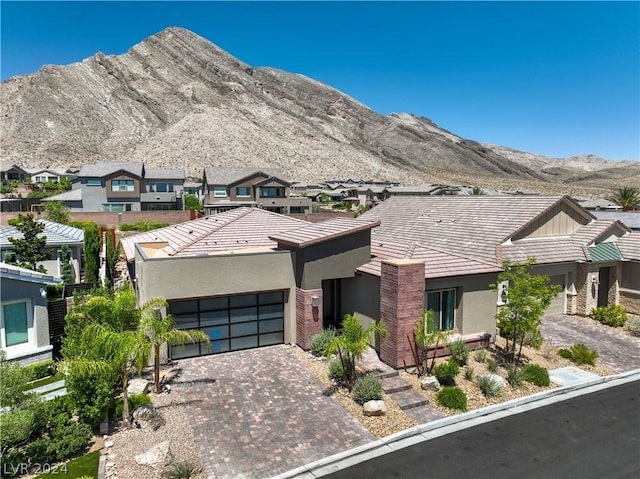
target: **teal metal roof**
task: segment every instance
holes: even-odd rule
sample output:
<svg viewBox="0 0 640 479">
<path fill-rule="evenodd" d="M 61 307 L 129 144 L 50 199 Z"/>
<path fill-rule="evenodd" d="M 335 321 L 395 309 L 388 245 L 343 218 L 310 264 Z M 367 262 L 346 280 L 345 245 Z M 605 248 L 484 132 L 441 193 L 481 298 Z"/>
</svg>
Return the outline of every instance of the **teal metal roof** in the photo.
<svg viewBox="0 0 640 479">
<path fill-rule="evenodd" d="M 594 262 L 617 261 L 623 260 L 623 256 L 617 246 L 614 242 L 606 242 L 587 247 L 592 261 Z"/>
</svg>

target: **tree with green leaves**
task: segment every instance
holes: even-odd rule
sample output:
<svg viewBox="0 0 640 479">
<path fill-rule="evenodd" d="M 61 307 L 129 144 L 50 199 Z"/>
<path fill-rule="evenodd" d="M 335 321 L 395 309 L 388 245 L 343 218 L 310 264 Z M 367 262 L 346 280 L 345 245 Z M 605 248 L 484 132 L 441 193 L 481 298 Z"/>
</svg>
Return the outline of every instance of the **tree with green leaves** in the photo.
<svg viewBox="0 0 640 479">
<path fill-rule="evenodd" d="M 160 355 L 161 345 L 166 344 L 172 346 L 182 346 L 186 344 L 202 342 L 206 343 L 210 348 L 210 339 L 204 332 L 197 330 L 179 330 L 175 328 L 175 321 L 172 315 L 162 315 L 161 311 L 167 307 L 168 303 L 163 299 L 159 298 L 155 298 L 150 300 L 143 305 L 140 311 L 141 317 L 139 328 L 146 334 L 153 348 L 154 362 L 154 378 L 155 392 L 160 394 L 160 363 L 161 359 Z"/>
<path fill-rule="evenodd" d="M 430 374 L 434 368 L 437 351 L 440 346 L 446 346 L 450 335 L 455 331 L 451 330 L 442 330 L 438 329 L 435 321 L 434 315 L 432 310 L 425 310 L 422 316 L 416 323 L 414 329 L 414 342 L 416 347 L 415 354 L 416 365 L 419 375 Z M 433 351 L 432 357 L 429 359 L 429 351 Z"/>
<path fill-rule="evenodd" d="M 61 202 L 57 201 L 48 201 L 46 203 L 44 212 L 47 219 L 53 222 L 61 224 L 69 224 L 69 215 L 70 209 L 65 205 Z"/>
<path fill-rule="evenodd" d="M 109 285 L 113 285 L 116 277 L 116 269 L 117 263 L 120 257 L 121 251 L 121 243 L 114 244 L 114 240 L 112 235 L 107 232 L 106 263 L 106 272 L 108 283 Z"/>
<path fill-rule="evenodd" d="M 61 278 L 64 284 L 69 284 L 73 283 L 73 272 L 69 250 L 68 244 L 64 243 L 61 248 L 61 259 L 60 257 L 61 265 Z"/>
<path fill-rule="evenodd" d="M 359 322 L 356 314 L 348 314 L 343 317 L 342 329 L 341 333 L 336 337 L 330 341 L 327 347 L 326 355 L 337 354 L 342 366 L 345 384 L 350 391 L 356 381 L 356 361 L 364 356 L 369 346 L 369 341 L 373 335 L 378 335 L 381 339 L 385 337 L 387 333 L 387 329 L 384 323 L 380 321 L 365 329 Z"/>
<path fill-rule="evenodd" d="M 196 195 L 192 194 L 185 194 L 184 197 L 184 204 L 185 210 L 193 209 L 197 211 L 201 211 L 203 210 L 203 206 L 202 204 Z"/>
<path fill-rule="evenodd" d="M 524 263 L 513 263 L 508 260 L 504 260 L 502 265 L 503 271 L 498 276 L 498 282 L 490 285 L 491 289 L 498 294 L 499 284 L 507 284 L 505 302 L 499 308 L 496 315 L 497 325 L 500 330 L 500 335 L 506 339 L 505 356 L 511 363 L 520 360 L 524 340 L 527 334 L 539 335 L 539 325 L 542 317 L 554 298 L 560 293 L 561 289 L 560 285 L 551 285 L 548 276 L 532 274 L 531 270 L 535 262 L 535 258 L 531 257 Z"/>
<path fill-rule="evenodd" d="M 84 236 L 85 276 L 85 281 L 89 283 L 97 283 L 99 278 L 100 256 L 101 241 L 99 231 L 97 226 L 94 222 L 85 227 Z"/>
<path fill-rule="evenodd" d="M 640 189 L 632 187 L 620 187 L 607 199 L 613 202 L 617 205 L 621 207 L 625 211 L 632 211 L 636 209 L 640 204 Z"/>
<path fill-rule="evenodd" d="M 17 238 L 9 237 L 8 240 L 13 244 L 13 250 L 16 255 L 17 260 L 15 264 L 21 267 L 44 273 L 48 271 L 41 265 L 37 267 L 37 263 L 49 259 L 49 254 L 45 251 L 46 241 L 46 236 L 39 236 L 44 230 L 44 224 L 34 220 L 34 216 L 30 214 L 23 215 L 19 214 L 15 228 L 22 233 L 22 238 Z"/>
</svg>

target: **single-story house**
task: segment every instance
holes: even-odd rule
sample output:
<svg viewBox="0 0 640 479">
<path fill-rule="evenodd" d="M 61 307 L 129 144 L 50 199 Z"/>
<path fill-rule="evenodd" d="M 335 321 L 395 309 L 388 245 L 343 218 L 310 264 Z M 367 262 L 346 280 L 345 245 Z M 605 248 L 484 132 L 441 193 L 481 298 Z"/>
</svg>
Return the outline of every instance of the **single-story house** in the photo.
<svg viewBox="0 0 640 479">
<path fill-rule="evenodd" d="M 50 251 L 50 258 L 37 264 L 43 266 L 48 274 L 58 277 L 62 275 L 62 245 L 67 244 L 69 248 L 69 256 L 72 268 L 74 282 L 80 282 L 82 258 L 84 241 L 84 230 L 67 225 L 56 223 L 46 220 L 35 220 L 39 223 L 44 224 L 44 229 L 42 233 L 38 234 L 38 237 L 46 237 L 46 243 L 45 250 Z M 4 260 L 6 253 L 13 254 L 13 244 L 8 238 L 23 238 L 23 234 L 14 226 L 8 226 L 4 227 L 0 227 L 0 257 Z"/>
<path fill-rule="evenodd" d="M 58 284 L 62 282 L 59 278 L 0 262 L 1 303 L 0 318 L 0 347 L 6 354 L 6 360 L 16 360 L 24 365 L 40 362 L 52 358 L 52 347 L 50 343 L 47 301 L 47 285 Z"/>
<path fill-rule="evenodd" d="M 562 293 L 554 300 L 546 314 L 588 314 L 593 307 L 621 302 L 630 310 L 640 311 L 640 267 L 639 236 L 617 221 L 599 220 L 567 197 L 521 196 L 401 196 L 388 199 L 357 218 L 341 218 L 313 224 L 254 208 L 242 208 L 126 238 L 122 243 L 140 303 L 159 296 L 169 300 L 168 312 L 175 316 L 179 328 L 199 328 L 211 336 L 214 353 L 284 342 L 309 347 L 310 337 L 326 326 L 338 326 L 344 314 L 357 313 L 364 325 L 384 319 L 390 335 L 378 346 L 382 360 L 395 367 L 412 364 L 413 360 L 407 338 L 426 307 L 434 311 L 440 329 L 455 329 L 470 343 L 486 343 L 496 335 L 495 314 L 503 299 L 488 286 L 496 282 L 504 259 L 521 262 L 532 256 L 538 260 L 533 272 L 548 275 L 552 283 L 562 285 Z M 173 357 L 197 356 L 208 352 L 195 345 L 172 349 Z"/>
</svg>

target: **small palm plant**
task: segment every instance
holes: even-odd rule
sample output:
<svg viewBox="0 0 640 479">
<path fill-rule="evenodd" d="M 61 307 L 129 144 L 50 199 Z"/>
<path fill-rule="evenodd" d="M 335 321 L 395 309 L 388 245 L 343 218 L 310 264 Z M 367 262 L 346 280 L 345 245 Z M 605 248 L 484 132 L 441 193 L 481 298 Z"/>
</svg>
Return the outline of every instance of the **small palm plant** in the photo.
<svg viewBox="0 0 640 479">
<path fill-rule="evenodd" d="M 342 330 L 340 334 L 328 343 L 326 355 L 337 354 L 343 368 L 344 382 L 348 389 L 352 389 L 356 379 L 356 361 L 364 356 L 369 345 L 369 340 L 372 334 L 379 335 L 382 339 L 387 333 L 387 329 L 383 322 L 381 321 L 365 329 L 359 322 L 356 314 L 346 314 L 343 319 Z"/>
<path fill-rule="evenodd" d="M 625 211 L 632 211 L 636 209 L 640 203 L 640 191 L 638 188 L 630 187 L 620 187 L 607 199 L 613 202 L 619 206 Z"/>
</svg>

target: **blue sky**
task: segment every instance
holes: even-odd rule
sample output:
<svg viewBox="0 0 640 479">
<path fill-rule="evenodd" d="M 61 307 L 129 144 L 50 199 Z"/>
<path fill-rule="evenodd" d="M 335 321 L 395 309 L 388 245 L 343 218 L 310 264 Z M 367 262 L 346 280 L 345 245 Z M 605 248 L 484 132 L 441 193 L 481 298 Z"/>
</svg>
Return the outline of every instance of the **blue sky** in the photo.
<svg viewBox="0 0 640 479">
<path fill-rule="evenodd" d="M 251 66 L 268 66 L 302 74 L 331 85 L 381 113 L 408 112 L 425 117 L 463 137 L 556 157 L 590 153 L 609 159 L 640 159 L 640 2 L 349 2 L 13 2 L 1 1 L 1 79 L 36 72 L 43 64 L 66 64 L 79 61 L 100 51 L 106 54 L 121 54 L 144 38 L 172 25 L 191 29 Z"/>
</svg>

